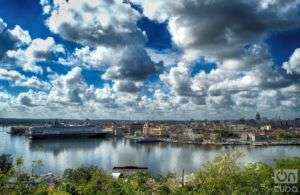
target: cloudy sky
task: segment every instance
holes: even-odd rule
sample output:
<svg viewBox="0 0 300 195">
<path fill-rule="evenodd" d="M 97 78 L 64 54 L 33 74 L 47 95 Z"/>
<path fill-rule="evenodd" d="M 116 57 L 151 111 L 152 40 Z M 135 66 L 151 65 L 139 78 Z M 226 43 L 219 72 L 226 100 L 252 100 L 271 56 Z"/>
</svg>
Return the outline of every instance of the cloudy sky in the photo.
<svg viewBox="0 0 300 195">
<path fill-rule="evenodd" d="M 257 111 L 267 117 L 295 118 L 300 116 L 300 0 L 182 0 L 35 0 L 0 0 L 0 117 L 44 118 L 147 119 L 208 119 L 253 118 Z"/>
</svg>

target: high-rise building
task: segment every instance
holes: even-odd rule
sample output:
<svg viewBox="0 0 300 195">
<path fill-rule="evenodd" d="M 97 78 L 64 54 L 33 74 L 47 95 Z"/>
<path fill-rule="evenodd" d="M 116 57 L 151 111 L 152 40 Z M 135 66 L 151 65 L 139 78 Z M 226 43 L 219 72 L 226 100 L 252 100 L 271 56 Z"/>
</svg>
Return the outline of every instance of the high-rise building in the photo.
<svg viewBox="0 0 300 195">
<path fill-rule="evenodd" d="M 261 119 L 261 117 L 258 111 L 256 114 L 256 121 L 260 121 Z"/>
<path fill-rule="evenodd" d="M 294 121 L 296 122 L 294 122 L 296 127 L 300 127 L 300 118 L 295 118 Z"/>
</svg>

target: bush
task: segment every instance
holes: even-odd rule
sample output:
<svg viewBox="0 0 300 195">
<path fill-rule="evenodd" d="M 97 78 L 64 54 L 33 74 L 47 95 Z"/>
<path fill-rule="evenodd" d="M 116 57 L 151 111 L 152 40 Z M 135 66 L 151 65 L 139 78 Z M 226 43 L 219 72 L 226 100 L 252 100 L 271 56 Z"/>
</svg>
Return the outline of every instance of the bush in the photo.
<svg viewBox="0 0 300 195">
<path fill-rule="evenodd" d="M 276 160 L 274 168 L 264 163 L 254 163 L 241 167 L 238 162 L 241 155 L 239 151 L 234 151 L 218 156 L 212 161 L 208 162 L 196 172 L 186 185 L 182 186 L 180 179 L 173 174 L 162 176 L 153 177 L 148 174 L 140 172 L 132 175 L 126 178 L 115 179 L 105 173 L 96 166 L 91 166 L 87 167 L 83 166 L 75 169 L 66 169 L 62 177 L 54 184 L 49 184 L 45 182 L 31 185 L 29 176 L 18 165 L 18 169 L 8 166 L 4 170 L 13 170 L 0 173 L 0 192 L 3 194 L 35 194 L 42 195 L 46 194 L 55 195 L 65 195 L 70 194 L 74 195 L 115 194 L 119 195 L 161 194 L 176 194 L 180 195 L 187 194 L 203 194 L 208 195 L 221 194 L 237 194 L 277 194 L 274 187 L 273 174 L 274 169 L 297 169 L 300 173 L 300 158 L 298 157 Z M 17 179 L 15 183 L 10 183 L 9 180 L 13 177 Z M 7 155 L 5 159 L 11 159 Z M 9 160 L 5 160 L 2 162 L 10 162 Z M 300 187 L 298 182 L 298 189 Z"/>
<path fill-rule="evenodd" d="M 12 155 L 8 154 L 4 154 L 0 155 L 0 172 L 4 173 L 4 174 L 8 172 L 13 166 L 13 160 Z"/>
</svg>

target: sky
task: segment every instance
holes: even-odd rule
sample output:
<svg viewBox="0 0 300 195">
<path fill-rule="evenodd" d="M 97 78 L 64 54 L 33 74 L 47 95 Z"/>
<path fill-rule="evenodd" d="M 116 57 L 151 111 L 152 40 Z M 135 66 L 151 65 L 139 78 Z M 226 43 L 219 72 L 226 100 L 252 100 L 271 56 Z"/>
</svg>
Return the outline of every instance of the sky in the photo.
<svg viewBox="0 0 300 195">
<path fill-rule="evenodd" d="M 228 119 L 253 118 L 258 111 L 263 117 L 274 118 L 296 118 L 300 116 L 300 0 L 234 0 L 228 1 L 222 0 L 99 0 L 0 0 L 0 118 L 57 118 L 151 120 Z"/>
</svg>

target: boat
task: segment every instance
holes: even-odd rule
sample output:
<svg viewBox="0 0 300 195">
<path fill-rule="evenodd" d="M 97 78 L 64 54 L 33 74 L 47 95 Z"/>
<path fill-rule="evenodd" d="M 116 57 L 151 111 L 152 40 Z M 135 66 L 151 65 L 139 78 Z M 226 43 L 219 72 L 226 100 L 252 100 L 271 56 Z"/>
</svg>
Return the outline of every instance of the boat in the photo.
<svg viewBox="0 0 300 195">
<path fill-rule="evenodd" d="M 101 137 L 105 136 L 110 133 L 109 132 L 100 128 L 100 127 L 95 126 L 91 125 L 71 125 L 57 124 L 53 124 L 55 125 L 40 126 L 30 127 L 27 133 L 25 134 L 31 139 L 43 139 L 69 137 L 73 138 L 74 137 Z"/>
<path fill-rule="evenodd" d="M 142 137 L 134 136 L 124 136 L 125 138 L 130 140 L 131 142 L 138 143 L 153 143 L 160 142 L 161 140 L 157 138 L 151 137 L 144 137 L 140 136 Z"/>
<path fill-rule="evenodd" d="M 253 142 L 252 145 L 255 146 L 266 146 L 270 144 L 267 142 Z"/>
<path fill-rule="evenodd" d="M 25 133 L 29 130 L 29 126 L 13 126 L 9 129 L 11 130 L 7 133 L 14 135 L 22 135 L 27 134 Z"/>
<path fill-rule="evenodd" d="M 135 140 L 136 143 L 153 143 L 160 142 L 160 140 L 156 138 L 146 137 L 142 137 Z"/>
</svg>

